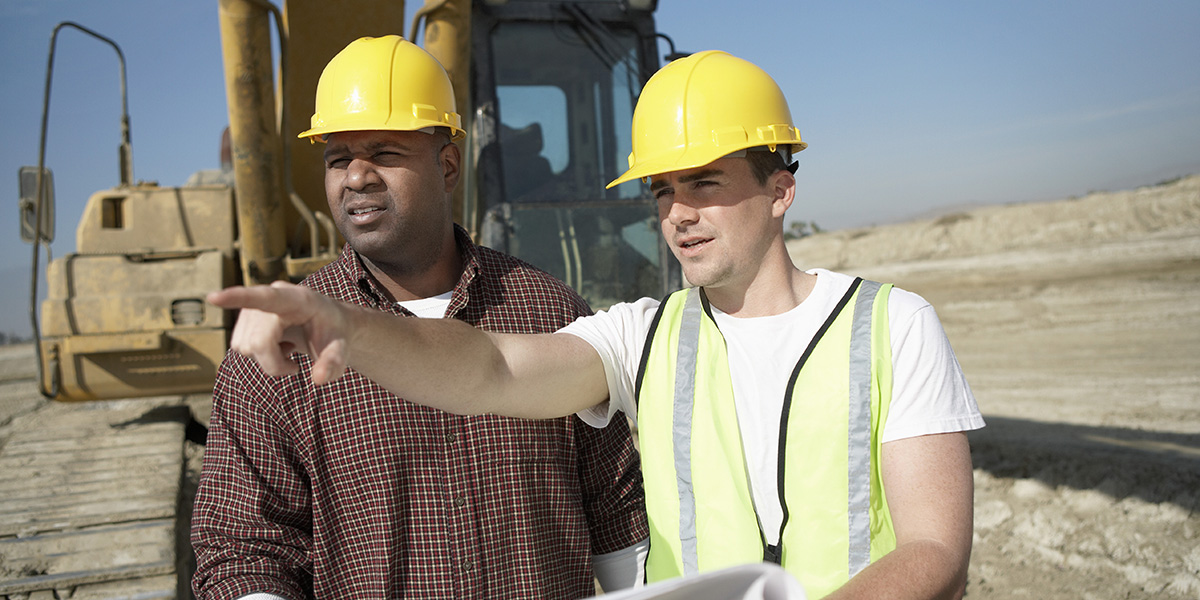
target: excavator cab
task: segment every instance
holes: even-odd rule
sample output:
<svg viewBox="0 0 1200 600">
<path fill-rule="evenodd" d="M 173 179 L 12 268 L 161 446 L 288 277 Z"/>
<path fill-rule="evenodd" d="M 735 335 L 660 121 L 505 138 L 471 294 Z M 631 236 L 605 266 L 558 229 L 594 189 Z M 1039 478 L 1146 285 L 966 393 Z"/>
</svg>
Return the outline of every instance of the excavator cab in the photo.
<svg viewBox="0 0 1200 600">
<path fill-rule="evenodd" d="M 658 232 L 657 208 L 644 183 L 634 180 L 606 190 L 604 186 L 625 171 L 631 147 L 630 121 L 641 86 L 658 67 L 656 34 L 649 2 L 641 10 L 624 1 L 544 2 L 514 0 L 502 3 L 476 2 L 472 22 L 471 102 L 468 173 L 476 174 L 468 191 L 480 242 L 532 263 L 568 283 L 596 309 L 645 296 L 660 297 L 680 284 L 678 267 Z"/>
</svg>

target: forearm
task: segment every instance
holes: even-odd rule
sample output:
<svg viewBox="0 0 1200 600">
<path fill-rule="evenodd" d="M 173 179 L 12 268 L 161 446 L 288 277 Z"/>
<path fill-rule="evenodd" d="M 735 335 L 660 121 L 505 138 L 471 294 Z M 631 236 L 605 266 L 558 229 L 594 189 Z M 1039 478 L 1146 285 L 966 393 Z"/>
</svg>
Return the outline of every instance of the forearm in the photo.
<svg viewBox="0 0 1200 600">
<path fill-rule="evenodd" d="M 916 598 L 927 599 L 960 598 L 964 592 L 972 541 L 973 517 L 973 483 L 969 449 L 965 433 L 958 432 L 914 437 L 883 444 L 882 455 L 883 481 L 897 542 L 895 549 L 856 575 L 844 586 L 828 597 L 834 599 L 859 598 Z"/>
<path fill-rule="evenodd" d="M 289 357 L 296 350 L 313 357 L 312 381 L 319 386 L 339 378 L 349 366 L 404 399 L 455 413 L 474 414 L 492 413 L 521 418 L 548 418 L 568 415 L 603 401 L 608 391 L 600 358 L 585 342 L 573 336 L 498 334 L 480 331 L 465 323 L 446 319 L 406 319 L 333 300 L 309 289 L 278 282 L 270 286 L 236 287 L 209 294 L 209 300 L 220 307 L 242 309 L 230 343 L 233 349 L 256 360 L 267 374 L 278 376 L 295 373 L 298 366 Z"/>
<path fill-rule="evenodd" d="M 601 367 L 595 366 L 590 386 L 583 383 L 579 366 L 587 358 L 580 353 L 592 351 L 584 343 L 551 334 L 503 334 L 483 331 L 464 322 L 451 319 L 398 319 L 377 311 L 344 305 L 349 312 L 352 331 L 348 365 L 378 384 L 407 400 L 457 414 L 494 414 L 522 418 L 552 418 L 566 416 L 602 401 L 608 391 Z"/>
<path fill-rule="evenodd" d="M 902 545 L 869 566 L 836 591 L 828 596 L 827 600 L 871 599 L 886 598 L 898 600 L 913 599 L 957 599 L 962 597 L 965 590 L 969 553 L 964 557 L 961 552 L 935 540 L 917 540 Z"/>
<path fill-rule="evenodd" d="M 509 377 L 506 363 L 492 336 L 463 322 L 450 319 L 402 319 L 374 310 L 342 304 L 347 316 L 350 330 L 346 359 L 347 365 L 393 393 L 408 400 L 457 414 L 503 413 L 508 396 L 505 392 Z"/>
</svg>

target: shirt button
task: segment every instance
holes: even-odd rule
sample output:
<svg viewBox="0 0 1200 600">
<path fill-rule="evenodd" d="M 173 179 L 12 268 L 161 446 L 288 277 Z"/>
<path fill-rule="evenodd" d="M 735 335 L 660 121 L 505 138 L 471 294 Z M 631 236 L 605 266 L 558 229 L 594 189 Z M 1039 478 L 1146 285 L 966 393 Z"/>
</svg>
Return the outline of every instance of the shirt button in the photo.
<svg viewBox="0 0 1200 600">
<path fill-rule="evenodd" d="M 474 564 L 469 560 L 464 560 L 463 565 L 463 569 L 466 571 L 472 571 L 474 567 Z"/>
<path fill-rule="evenodd" d="M 447 443 L 454 443 L 457 438 L 457 434 L 453 432 L 445 433 L 445 439 Z"/>
<path fill-rule="evenodd" d="M 460 495 L 454 498 L 454 505 L 458 507 L 465 506 L 467 502 L 464 495 Z"/>
</svg>

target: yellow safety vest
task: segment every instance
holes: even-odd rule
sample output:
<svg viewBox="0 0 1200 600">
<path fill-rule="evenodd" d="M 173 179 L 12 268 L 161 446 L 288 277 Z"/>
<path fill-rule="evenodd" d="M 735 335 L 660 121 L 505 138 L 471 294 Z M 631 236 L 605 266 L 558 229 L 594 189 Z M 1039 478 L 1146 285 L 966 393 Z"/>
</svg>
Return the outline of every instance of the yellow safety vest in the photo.
<svg viewBox="0 0 1200 600">
<path fill-rule="evenodd" d="M 724 341 L 701 289 L 675 291 L 663 301 L 647 335 L 637 379 L 637 415 L 648 514 L 651 531 L 646 571 L 650 582 L 764 560 L 779 563 L 802 582 L 811 598 L 824 597 L 896 546 L 880 472 L 880 437 L 890 403 L 892 374 L 887 298 L 892 286 L 856 279 L 799 359 L 791 374 L 781 416 L 778 473 L 783 518 L 778 545 L 768 546 L 753 505 Z"/>
</svg>

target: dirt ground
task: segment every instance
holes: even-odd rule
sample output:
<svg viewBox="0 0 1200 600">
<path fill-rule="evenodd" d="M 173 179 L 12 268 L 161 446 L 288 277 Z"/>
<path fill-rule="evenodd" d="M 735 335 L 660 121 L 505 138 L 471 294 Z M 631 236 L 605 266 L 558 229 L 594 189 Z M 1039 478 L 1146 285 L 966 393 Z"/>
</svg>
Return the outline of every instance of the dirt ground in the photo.
<svg viewBox="0 0 1200 600">
<path fill-rule="evenodd" d="M 968 588 L 969 598 L 1016 599 L 1200 598 L 1200 330 L 1200 175 L 1168 184 L 1051 203 L 982 208 L 912 223 L 817 235 L 789 244 L 797 265 L 822 266 L 896 284 L 926 297 L 937 309 L 989 426 L 971 435 L 976 487 L 975 534 Z"/>
</svg>

